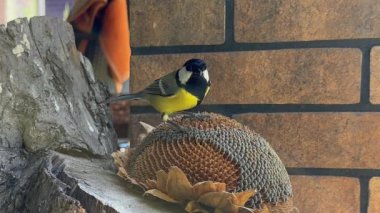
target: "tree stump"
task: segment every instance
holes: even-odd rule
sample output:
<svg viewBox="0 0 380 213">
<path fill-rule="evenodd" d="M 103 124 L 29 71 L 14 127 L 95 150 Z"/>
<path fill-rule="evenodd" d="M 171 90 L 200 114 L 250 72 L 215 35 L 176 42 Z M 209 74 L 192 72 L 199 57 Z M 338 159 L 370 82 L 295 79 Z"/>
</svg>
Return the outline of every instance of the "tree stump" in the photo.
<svg viewBox="0 0 380 213">
<path fill-rule="evenodd" d="M 5 26 L 0 24 L 0 212 L 129 212 L 133 209 L 140 209 L 144 212 L 150 212 L 154 209 L 166 209 L 165 204 L 152 202 L 148 207 L 142 207 L 142 198 L 129 190 L 120 178 L 116 176 L 110 154 L 117 149 L 117 140 L 106 105 L 102 103 L 108 94 L 104 86 L 96 81 L 90 62 L 76 50 L 72 27 L 60 19 L 44 17 L 33 17 L 29 23 L 27 19 L 16 19 Z"/>
</svg>

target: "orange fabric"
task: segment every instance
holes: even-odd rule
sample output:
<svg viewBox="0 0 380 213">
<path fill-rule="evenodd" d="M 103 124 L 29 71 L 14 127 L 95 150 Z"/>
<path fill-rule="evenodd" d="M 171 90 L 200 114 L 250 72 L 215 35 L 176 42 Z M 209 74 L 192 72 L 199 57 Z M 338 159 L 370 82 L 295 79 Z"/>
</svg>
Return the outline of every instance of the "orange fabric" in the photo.
<svg viewBox="0 0 380 213">
<path fill-rule="evenodd" d="M 99 38 L 99 41 L 111 71 L 112 77 L 115 83 L 115 89 L 117 93 L 121 92 L 123 82 L 129 79 L 130 69 L 130 59 L 131 55 L 127 8 L 126 0 L 77 0 L 74 5 L 67 20 L 73 25 L 75 29 L 85 33 L 91 33 L 94 26 L 94 21 L 97 16 L 101 17 L 102 26 Z M 88 44 L 88 40 L 81 40 L 78 46 L 79 51 L 84 53 Z M 99 14 L 100 11 L 103 14 Z"/>
<path fill-rule="evenodd" d="M 129 31 L 126 0 L 111 0 L 105 9 L 103 16 L 102 23 L 102 29 L 100 35 L 99 41 L 102 48 L 110 66 L 112 71 L 113 78 L 115 82 L 115 87 L 117 92 L 121 92 L 122 84 L 125 81 L 129 79 L 130 71 L 130 59 L 131 55 Z"/>
</svg>

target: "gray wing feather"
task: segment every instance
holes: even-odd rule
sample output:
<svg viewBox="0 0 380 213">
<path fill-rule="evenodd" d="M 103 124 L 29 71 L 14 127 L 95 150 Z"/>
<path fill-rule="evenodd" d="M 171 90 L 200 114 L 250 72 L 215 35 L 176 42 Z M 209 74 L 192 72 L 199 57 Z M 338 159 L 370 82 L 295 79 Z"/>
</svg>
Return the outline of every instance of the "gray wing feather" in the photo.
<svg viewBox="0 0 380 213">
<path fill-rule="evenodd" d="M 179 87 L 177 84 L 177 82 L 175 76 L 177 71 L 176 71 L 166 75 L 161 78 L 156 80 L 150 85 L 146 88 L 144 89 L 144 93 L 154 95 L 166 96 L 170 96 L 174 94 L 178 91 Z"/>
</svg>

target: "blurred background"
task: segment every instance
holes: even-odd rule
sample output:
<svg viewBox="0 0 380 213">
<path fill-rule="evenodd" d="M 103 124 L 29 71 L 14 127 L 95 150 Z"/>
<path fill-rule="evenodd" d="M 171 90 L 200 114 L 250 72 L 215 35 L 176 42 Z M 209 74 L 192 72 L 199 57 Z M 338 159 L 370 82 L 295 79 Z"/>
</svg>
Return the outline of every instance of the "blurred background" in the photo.
<svg viewBox="0 0 380 213">
<path fill-rule="evenodd" d="M 7 22 L 16 18 L 23 17 L 41 16 L 46 15 L 51 16 L 58 17 L 63 19 L 67 17 L 69 8 L 74 4 L 74 0 L 0 0 L 0 24 L 4 24 Z"/>
</svg>

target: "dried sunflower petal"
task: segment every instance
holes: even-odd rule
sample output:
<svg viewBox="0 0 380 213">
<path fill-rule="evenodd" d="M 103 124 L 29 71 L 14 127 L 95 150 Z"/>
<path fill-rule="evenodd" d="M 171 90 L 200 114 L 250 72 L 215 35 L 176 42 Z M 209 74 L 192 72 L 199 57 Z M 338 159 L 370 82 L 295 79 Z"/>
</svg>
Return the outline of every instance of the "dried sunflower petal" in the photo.
<svg viewBox="0 0 380 213">
<path fill-rule="evenodd" d="M 168 195 L 182 201 L 184 200 L 188 200 L 191 198 L 192 186 L 191 184 L 182 170 L 181 170 L 177 167 L 174 166 L 169 168 L 168 176 L 167 179 L 167 183 L 166 187 Z"/>
<path fill-rule="evenodd" d="M 185 211 L 191 213 L 209 213 L 208 211 L 200 206 L 199 203 L 198 203 L 194 201 L 190 201 L 190 203 L 189 201 L 185 208 Z"/>
<path fill-rule="evenodd" d="M 256 190 L 249 190 L 245 191 L 236 193 L 233 194 L 236 196 L 237 200 L 234 204 L 236 205 L 243 206 L 244 206 L 244 205 L 250 198 L 256 194 Z"/>
<path fill-rule="evenodd" d="M 217 192 L 226 191 L 226 185 L 227 184 L 223 183 L 208 181 L 203 181 L 205 182 L 200 182 L 193 185 L 193 190 L 192 188 L 193 195 L 193 199 L 198 199 L 201 195 L 206 193 L 209 192 Z"/>
<path fill-rule="evenodd" d="M 159 190 L 155 189 L 152 189 L 147 191 L 144 194 L 144 196 L 148 195 L 148 194 L 156 197 L 166 201 L 168 202 L 175 203 L 179 203 L 181 202 L 176 200 L 164 193 Z"/>
</svg>

